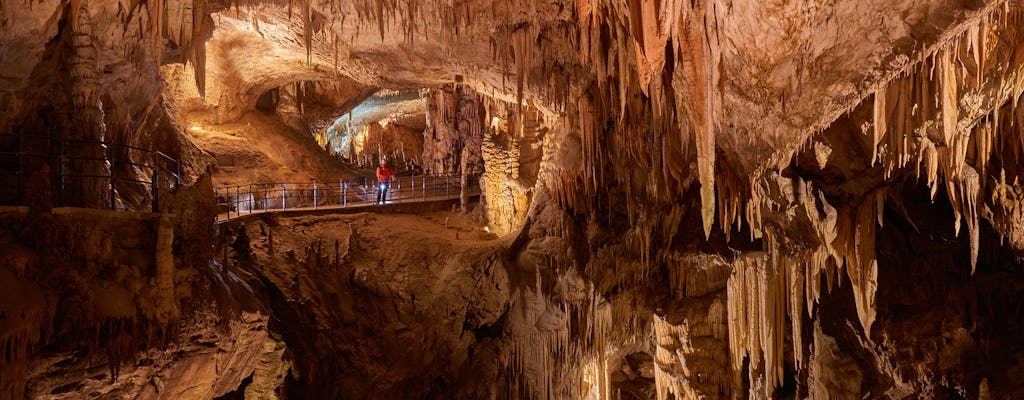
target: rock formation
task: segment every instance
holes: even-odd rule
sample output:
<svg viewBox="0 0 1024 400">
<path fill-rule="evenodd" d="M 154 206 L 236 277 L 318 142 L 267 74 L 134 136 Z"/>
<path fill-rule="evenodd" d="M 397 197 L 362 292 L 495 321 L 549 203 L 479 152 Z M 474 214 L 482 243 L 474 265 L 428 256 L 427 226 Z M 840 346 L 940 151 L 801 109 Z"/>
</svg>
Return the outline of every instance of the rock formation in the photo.
<svg viewBox="0 0 1024 400">
<path fill-rule="evenodd" d="M 0 177 L 2 181 L 0 281 L 10 291 L 0 296 L 0 398 L 78 398 L 94 396 L 145 398 L 693 398 L 1024 398 L 1021 303 L 1024 298 L 1024 106 L 1024 3 L 1019 0 L 936 1 L 526 0 L 304 0 L 0 1 Z M 322 151 L 338 120 L 379 90 L 416 91 L 424 96 L 422 148 L 399 146 L 430 173 L 482 173 L 480 214 L 463 215 L 416 208 L 417 216 L 267 217 L 260 220 L 214 226 L 213 184 L 349 178 L 363 173 Z M 164 157 L 182 161 L 172 180 L 157 162 Z M 385 154 L 386 129 L 380 124 L 376 153 Z"/>
</svg>

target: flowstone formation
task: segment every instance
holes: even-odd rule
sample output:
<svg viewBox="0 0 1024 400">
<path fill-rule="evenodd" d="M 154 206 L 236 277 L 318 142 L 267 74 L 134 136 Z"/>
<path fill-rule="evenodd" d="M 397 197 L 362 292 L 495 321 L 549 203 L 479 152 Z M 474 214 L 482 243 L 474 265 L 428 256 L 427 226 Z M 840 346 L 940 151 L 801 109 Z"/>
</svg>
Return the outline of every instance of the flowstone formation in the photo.
<svg viewBox="0 0 1024 400">
<path fill-rule="evenodd" d="M 378 89 L 427 91 L 421 167 L 435 173 L 483 172 L 482 217 L 502 239 L 459 251 L 458 287 L 433 286 L 428 312 L 419 313 L 409 288 L 354 268 L 390 258 L 369 251 L 353 262 L 311 251 L 278 264 L 320 273 L 323 266 L 346 272 L 317 284 L 267 274 L 240 239 L 218 243 L 219 262 L 268 290 L 248 297 L 269 315 L 267 350 L 282 341 L 297 352 L 265 351 L 269 359 L 288 359 L 296 366 L 280 384 L 281 363 L 239 393 L 262 388 L 292 397 L 372 396 L 358 380 L 336 380 L 340 370 L 359 370 L 392 388 L 411 381 L 416 396 L 436 398 L 1017 398 L 1024 397 L 1021 303 L 1024 298 L 1024 182 L 1024 3 L 1019 0 L 935 1 L 524 0 L 68 1 L 0 2 L 0 56 L 3 60 L 0 130 L 66 140 L 100 140 L 161 151 L 183 161 L 183 186 L 193 185 L 208 166 L 228 159 L 215 144 L 241 142 L 229 133 L 214 143 L 190 133 L 229 123 L 302 133 L 301 149 L 266 166 L 299 165 L 316 135 Z M 25 379 L 69 397 L 96 386 L 49 382 L 51 374 L 27 373 L 40 349 L 63 343 L 38 326 L 53 309 L 48 302 L 71 305 L 68 284 L 23 274 L 45 269 L 11 258 L 0 279 L 56 297 L 6 296 L 4 330 L 2 393 L 19 396 Z M 21 199 L 61 192 L 63 205 L 143 210 L 152 195 L 137 183 L 151 174 L 124 164 L 62 162 L 19 161 L 8 182 L 35 172 L 53 184 Z M 351 351 L 351 343 L 380 343 L 373 328 L 349 330 L 351 342 L 312 329 L 350 320 L 351 303 L 382 311 L 381 322 L 412 342 L 419 338 L 458 357 L 417 357 L 424 368 L 405 368 L 403 354 Z M 133 323 L 175 321 L 186 297 L 159 267 L 143 265 L 156 296 L 139 298 Z M 115 359 L 178 343 L 144 340 L 132 346 L 116 344 Z M 468 285 L 481 266 L 487 285 L 502 289 L 493 304 L 469 294 L 492 293 Z M 46 146 L 44 154 L 99 158 L 96 148 Z M 227 282 L 228 271 L 198 266 L 209 259 L 187 263 L 214 282 Z M 302 298 L 315 306 L 317 321 L 302 317 L 288 301 Z M 439 262 L 405 265 L 433 283 Z M 432 260 L 451 244 L 426 241 L 417 251 Z M 83 287 L 101 281 L 110 263 L 92 268 Z M 450 305 L 469 295 L 482 316 Z M 61 181 L 63 175 L 114 176 L 126 179 Z M 331 309 L 336 288 L 351 289 L 340 309 Z M 328 343 L 344 355 L 314 354 L 317 343 Z M 228 314 L 227 319 L 261 324 L 261 318 Z M 20 151 L 21 142 L 4 141 L 4 150 Z M 431 366 L 444 372 L 435 376 L 417 372 Z M 382 306 L 379 299 L 395 299 L 397 309 Z M 317 176 L 294 167 L 289 176 Z M 210 396 L 228 394 L 218 383 Z"/>
</svg>

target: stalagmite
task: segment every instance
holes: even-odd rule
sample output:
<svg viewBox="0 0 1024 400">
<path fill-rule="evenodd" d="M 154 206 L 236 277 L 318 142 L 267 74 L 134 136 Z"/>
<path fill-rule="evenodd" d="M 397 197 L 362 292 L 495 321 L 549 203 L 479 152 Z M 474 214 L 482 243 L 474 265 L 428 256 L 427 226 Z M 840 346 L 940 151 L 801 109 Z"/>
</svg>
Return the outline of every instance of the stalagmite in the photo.
<svg viewBox="0 0 1024 400">
<path fill-rule="evenodd" d="M 677 361 L 676 355 L 672 350 L 674 346 L 673 337 L 685 337 L 685 332 L 680 332 L 681 329 L 668 323 L 663 319 L 659 317 L 654 317 L 654 332 L 656 340 L 655 361 L 661 365 L 674 365 Z M 668 399 L 670 394 L 677 398 L 685 395 L 684 383 L 661 368 L 655 367 L 655 377 L 656 398 L 660 400 L 664 399 Z"/>
</svg>

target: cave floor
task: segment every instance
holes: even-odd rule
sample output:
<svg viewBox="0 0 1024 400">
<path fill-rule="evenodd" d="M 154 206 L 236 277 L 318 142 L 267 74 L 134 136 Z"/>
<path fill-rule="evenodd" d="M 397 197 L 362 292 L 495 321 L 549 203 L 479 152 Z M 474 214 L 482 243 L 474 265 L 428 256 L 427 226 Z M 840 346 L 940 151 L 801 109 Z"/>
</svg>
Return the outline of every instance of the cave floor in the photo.
<svg viewBox="0 0 1024 400">
<path fill-rule="evenodd" d="M 210 156 L 214 165 L 212 181 L 215 186 L 234 185 L 253 183 L 310 182 L 314 179 L 325 181 L 334 181 L 359 177 L 359 173 L 323 151 L 309 135 L 288 124 L 287 119 L 277 115 L 254 111 L 245 114 L 238 121 L 220 124 L 198 122 L 186 128 L 190 140 Z M 190 116 L 188 120 L 200 121 L 204 119 L 198 116 Z"/>
</svg>

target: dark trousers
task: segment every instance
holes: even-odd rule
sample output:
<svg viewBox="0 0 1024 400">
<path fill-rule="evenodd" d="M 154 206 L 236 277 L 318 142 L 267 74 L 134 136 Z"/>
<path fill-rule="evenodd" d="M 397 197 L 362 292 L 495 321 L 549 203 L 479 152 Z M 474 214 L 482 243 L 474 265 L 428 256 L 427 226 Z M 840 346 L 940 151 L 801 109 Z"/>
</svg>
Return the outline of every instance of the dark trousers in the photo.
<svg viewBox="0 0 1024 400">
<path fill-rule="evenodd" d="M 378 182 L 378 195 L 376 200 L 376 204 L 382 204 L 385 202 L 390 185 L 390 182 Z"/>
</svg>

